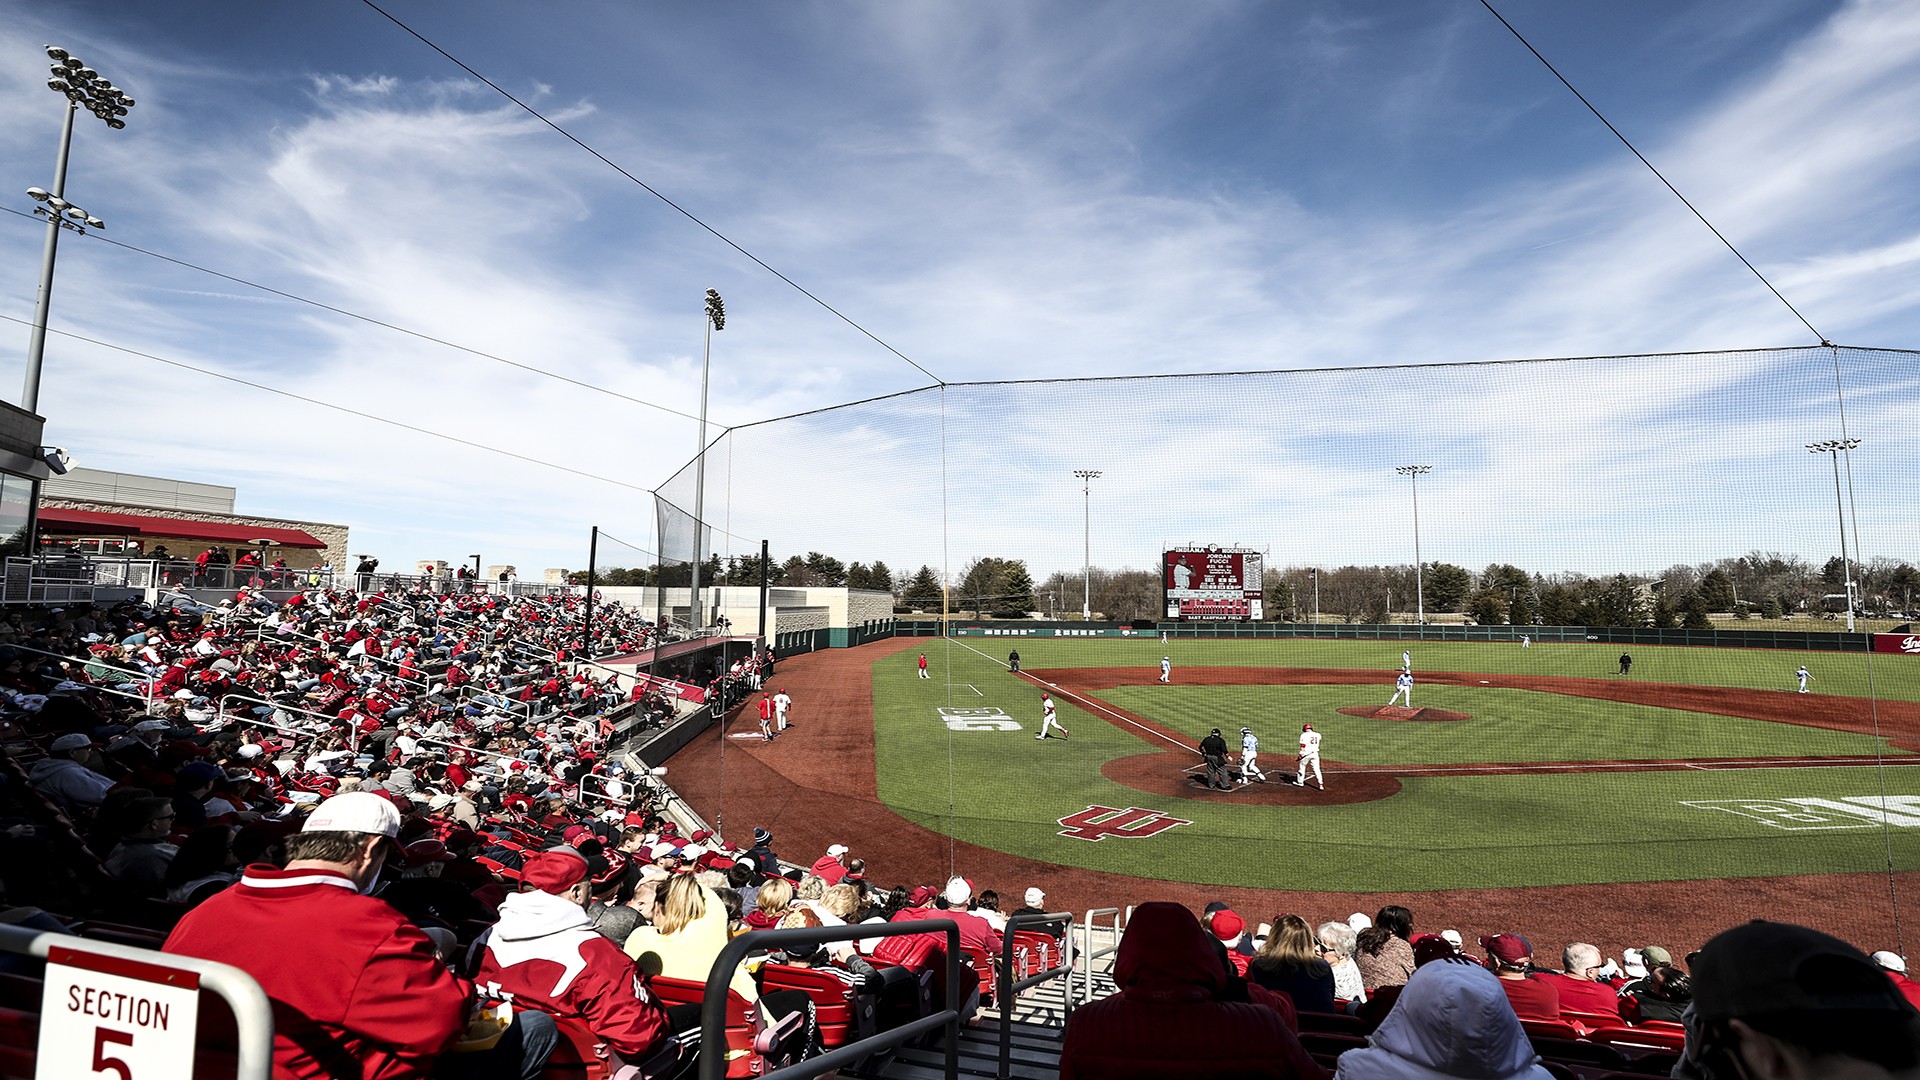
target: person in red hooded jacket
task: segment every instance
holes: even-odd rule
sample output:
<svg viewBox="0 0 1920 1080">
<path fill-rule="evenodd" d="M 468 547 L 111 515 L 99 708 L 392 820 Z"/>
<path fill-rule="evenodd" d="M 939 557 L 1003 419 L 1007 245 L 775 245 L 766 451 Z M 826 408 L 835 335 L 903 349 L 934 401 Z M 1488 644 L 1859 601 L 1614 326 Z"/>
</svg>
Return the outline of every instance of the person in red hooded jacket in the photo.
<svg viewBox="0 0 1920 1080">
<path fill-rule="evenodd" d="M 1060 1067 L 1062 1079 L 1135 1077 L 1188 1078 L 1236 1077 L 1325 1079 L 1328 1074 L 1310 1056 L 1274 1010 L 1249 1002 L 1225 1000 L 1227 973 L 1199 920 L 1181 904 L 1154 902 L 1141 905 L 1130 920 L 1117 952 L 1113 974 L 1119 993 L 1075 1010 L 1066 1025 Z"/>
<path fill-rule="evenodd" d="M 483 992 L 509 998 L 517 1011 L 534 1009 L 561 1021 L 583 1023 L 599 1041 L 625 1062 L 639 1062 L 663 1050 L 671 1030 L 666 1010 L 651 996 L 632 958 L 595 928 L 585 909 L 593 891 L 588 860 L 571 846 L 530 853 L 522 869 L 522 890 L 501 902 L 499 922 L 486 934 L 475 982 Z"/>
</svg>

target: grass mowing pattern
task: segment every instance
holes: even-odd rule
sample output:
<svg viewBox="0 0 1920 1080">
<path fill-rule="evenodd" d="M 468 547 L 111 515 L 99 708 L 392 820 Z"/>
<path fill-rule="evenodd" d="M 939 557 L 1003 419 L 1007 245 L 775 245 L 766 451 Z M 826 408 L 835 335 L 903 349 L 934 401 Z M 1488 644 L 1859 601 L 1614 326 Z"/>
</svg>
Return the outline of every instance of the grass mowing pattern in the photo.
<svg viewBox="0 0 1920 1080">
<path fill-rule="evenodd" d="M 1052 862 L 1142 877 L 1272 888 L 1369 891 L 1715 878 L 1881 869 L 1889 839 L 1880 828 L 1784 828 L 1752 816 L 1684 804 L 1711 800 L 1846 799 L 1879 795 L 1880 769 L 1848 767 L 1409 777 L 1397 796 L 1355 805 L 1272 807 L 1150 795 L 1107 780 L 1099 769 L 1108 760 L 1166 749 L 1165 741 L 1091 715 L 1066 695 L 1054 695 L 1069 739 L 1038 742 L 1040 689 L 957 642 L 929 642 L 930 681 L 915 677 L 915 652 L 902 652 L 875 664 L 876 762 L 881 799 L 912 821 L 970 843 Z M 1359 765 L 1872 754 L 1876 741 L 1866 736 L 1524 691 L 1434 686 L 1418 688 L 1416 702 L 1471 713 L 1470 722 L 1414 724 L 1339 716 L 1339 705 L 1384 703 L 1392 674 L 1365 686 L 1187 687 L 1177 685 L 1182 665 L 1200 664 L 1397 668 L 1400 651 L 1374 643 L 1226 641 L 1173 645 L 1176 686 L 1119 686 L 1099 696 L 1165 725 L 1195 734 L 1256 719 L 1266 768 L 1289 767 L 1297 715 L 1318 712 L 1328 759 Z M 1867 684 L 1865 655 L 1634 648 L 1634 679 L 1784 690 L 1784 676 L 1805 659 L 1823 691 Z M 1414 668 L 1603 677 L 1619 650 L 1602 646 L 1448 645 L 1416 646 Z M 1018 641 L 1025 667 L 1155 666 L 1164 651 L 1158 641 Z M 1146 838 L 1088 842 L 1059 836 L 1058 818 L 1092 805 L 1153 808 L 1193 822 Z M 1873 675 L 1881 697 L 1920 698 L 1920 663 L 1878 656 Z M 1896 867 L 1920 868 L 1920 829 L 1893 828 L 1890 836 Z M 1920 800 L 1920 769 L 1893 766 L 1884 771 L 1889 796 Z M 941 709 L 977 710 L 961 722 L 1008 717 L 1019 730 L 948 730 Z M 1775 808 L 1822 820 L 1818 807 L 1780 805 Z M 1826 814 L 1829 824 L 1858 824 L 1860 818 Z"/>
</svg>

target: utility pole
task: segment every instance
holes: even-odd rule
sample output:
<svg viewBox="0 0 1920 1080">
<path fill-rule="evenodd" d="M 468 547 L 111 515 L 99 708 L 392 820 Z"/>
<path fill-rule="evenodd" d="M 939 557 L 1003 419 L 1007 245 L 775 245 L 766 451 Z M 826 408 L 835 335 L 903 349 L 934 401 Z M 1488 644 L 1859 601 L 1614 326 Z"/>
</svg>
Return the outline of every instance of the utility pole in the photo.
<svg viewBox="0 0 1920 1080">
<path fill-rule="evenodd" d="M 1100 470 L 1074 470 L 1074 475 L 1083 481 L 1083 609 L 1083 621 L 1091 621 L 1090 591 L 1090 481 L 1103 475 Z"/>
<path fill-rule="evenodd" d="M 1406 465 L 1395 468 L 1396 473 L 1408 476 L 1412 484 L 1414 535 L 1416 562 L 1416 586 L 1417 622 L 1424 626 L 1423 568 L 1420 544 L 1419 516 L 1417 490 L 1417 476 L 1433 471 L 1431 465 Z"/>
</svg>

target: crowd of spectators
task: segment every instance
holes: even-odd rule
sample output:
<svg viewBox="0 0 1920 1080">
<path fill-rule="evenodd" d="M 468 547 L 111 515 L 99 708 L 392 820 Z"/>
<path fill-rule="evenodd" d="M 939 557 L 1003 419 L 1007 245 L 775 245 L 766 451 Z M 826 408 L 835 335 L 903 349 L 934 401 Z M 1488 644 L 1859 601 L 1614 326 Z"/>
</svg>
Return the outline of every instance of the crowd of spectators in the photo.
<svg viewBox="0 0 1920 1080">
<path fill-rule="evenodd" d="M 866 859 L 837 844 L 787 860 L 765 827 L 737 846 L 667 815 L 656 780 L 608 751 L 614 718 L 633 703 L 607 673 L 576 663 L 581 600 L 310 588 L 276 600 L 250 588 L 220 602 L 13 610 L 0 617 L 0 741 L 7 746 L 4 897 L 9 921 L 59 929 L 59 916 L 148 927 L 168 951 L 233 963 L 256 976 L 275 1003 L 277 1067 L 287 1076 L 534 1076 L 569 1051 L 617 1065 L 684 1059 L 698 1029 L 693 1006 L 665 1004 L 659 985 L 706 982 L 728 941 L 751 930 L 953 919 L 972 964 L 1000 955 L 1010 916 L 1045 914 L 1045 893 L 1028 887 L 1016 911 L 969 879 L 883 886 Z M 1717 938 L 1683 963 L 1659 944 L 1627 950 L 1616 960 L 1578 940 L 1543 958 L 1521 932 L 1421 933 L 1404 906 L 1322 922 L 1284 911 L 1257 925 L 1226 905 L 1145 904 L 1133 915 L 1115 963 L 1116 996 L 1077 1012 L 1066 1037 L 1062 1074 L 1093 1076 L 1151 1064 L 1159 1075 L 1328 1075 L 1301 1042 L 1301 1017 L 1347 1016 L 1373 1037 L 1339 1059 L 1338 1076 L 1544 1076 L 1525 1024 L 1565 1024 L 1578 1034 L 1623 1025 L 1695 1034 L 1681 1063 L 1739 1058 L 1743 1075 L 1824 1075 L 1773 1066 L 1861 1052 L 1894 1075 L 1911 1075 L 1920 1060 L 1886 1025 L 1911 1023 L 1920 991 L 1894 953 L 1866 956 L 1787 930 L 1768 931 L 1772 959 L 1805 954 L 1812 971 L 1768 969 L 1780 1001 L 1832 1014 L 1822 1030 L 1777 1017 L 1778 1000 L 1708 981 L 1718 955 L 1723 979 L 1758 978 L 1744 952 Z M 931 1008 L 939 935 L 929 932 L 753 955 L 723 977 L 766 1023 L 769 1062 L 806 1058 L 822 1045 L 812 998 L 768 979 L 779 968 L 805 968 L 840 981 L 885 1028 Z M 607 604 L 595 608 L 596 640 L 638 650 L 648 628 L 635 613 Z M 1205 1048 L 1163 1037 L 1169 1025 L 1210 1024 L 1227 1036 Z M 760 657 L 743 657 L 721 676 L 751 689 L 762 682 Z"/>
</svg>

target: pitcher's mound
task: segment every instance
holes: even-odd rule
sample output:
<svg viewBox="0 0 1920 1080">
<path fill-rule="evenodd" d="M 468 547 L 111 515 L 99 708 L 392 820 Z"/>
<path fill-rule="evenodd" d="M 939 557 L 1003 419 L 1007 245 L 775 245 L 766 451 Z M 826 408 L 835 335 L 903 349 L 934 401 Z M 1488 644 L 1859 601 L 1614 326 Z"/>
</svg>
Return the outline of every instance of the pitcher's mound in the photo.
<svg viewBox="0 0 1920 1080">
<path fill-rule="evenodd" d="M 1410 708 L 1395 706 L 1353 706 L 1337 709 L 1342 715 L 1398 721 L 1435 722 L 1463 721 L 1471 719 L 1471 715 L 1461 712 L 1432 708 Z"/>
</svg>

